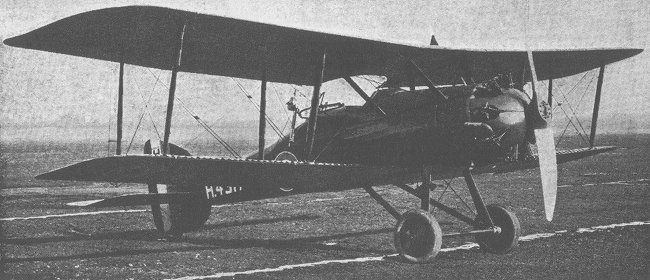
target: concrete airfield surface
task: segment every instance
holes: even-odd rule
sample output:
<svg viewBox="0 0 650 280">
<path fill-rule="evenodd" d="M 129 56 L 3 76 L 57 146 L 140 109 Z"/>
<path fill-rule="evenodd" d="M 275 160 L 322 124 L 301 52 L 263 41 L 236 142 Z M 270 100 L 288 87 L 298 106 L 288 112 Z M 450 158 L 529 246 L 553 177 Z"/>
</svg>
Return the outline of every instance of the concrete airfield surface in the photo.
<svg viewBox="0 0 650 280">
<path fill-rule="evenodd" d="M 507 206 L 517 214 L 522 226 L 522 237 L 518 248 L 506 255 L 493 255 L 482 252 L 472 244 L 473 238 L 443 238 L 443 250 L 433 263 L 421 265 L 408 264 L 395 256 L 392 234 L 395 220 L 362 190 L 303 195 L 213 207 L 211 218 L 203 229 L 187 234 L 178 241 L 158 241 L 147 207 L 88 209 L 66 206 L 68 202 L 109 197 L 122 194 L 145 192 L 146 186 L 35 181 L 29 177 L 75 160 L 46 152 L 44 147 L 27 147 L 3 143 L 3 157 L 7 164 L 5 182 L 7 189 L 2 189 L 2 279 L 200 279 L 204 278 L 343 279 L 419 279 L 423 278 L 466 279 L 650 279 L 650 135 L 637 135 L 624 137 L 604 136 L 598 142 L 604 145 L 615 144 L 624 148 L 560 166 L 558 200 L 554 222 L 550 223 L 544 220 L 538 169 L 506 174 L 477 176 L 476 180 L 486 201 Z M 402 212 L 420 204 L 404 192 L 393 187 L 378 187 L 378 191 Z M 457 232 L 467 228 L 451 217 L 435 211 L 444 233 Z M 467 213 L 467 208 L 448 190 L 442 200 Z M 461 197 L 469 197 L 464 185 L 457 178 L 452 185 Z M 438 190 L 433 195 L 440 196 L 444 191 Z"/>
</svg>

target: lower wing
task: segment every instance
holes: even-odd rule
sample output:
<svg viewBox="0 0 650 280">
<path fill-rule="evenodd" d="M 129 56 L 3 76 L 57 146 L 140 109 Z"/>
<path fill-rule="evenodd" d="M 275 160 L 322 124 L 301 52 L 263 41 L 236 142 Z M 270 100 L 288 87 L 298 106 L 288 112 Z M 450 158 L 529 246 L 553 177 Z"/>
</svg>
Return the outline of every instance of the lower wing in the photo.
<svg viewBox="0 0 650 280">
<path fill-rule="evenodd" d="M 489 166 L 478 168 L 478 173 L 505 173 L 519 170 L 535 168 L 539 166 L 539 160 L 535 157 L 508 162 L 502 162 Z M 613 150 L 617 148 L 613 146 L 596 146 L 598 147 L 586 148 L 582 148 L 560 151 L 556 152 L 557 164 L 558 164 L 576 160 Z"/>
<path fill-rule="evenodd" d="M 259 189 L 292 188 L 302 191 L 322 191 L 362 187 L 374 184 L 384 184 L 396 181 L 395 179 L 412 171 L 404 168 L 367 166 L 355 164 L 346 164 L 278 161 L 181 156 L 128 155 L 99 158 L 81 162 L 36 176 L 36 179 L 107 182 L 136 183 L 218 185 L 224 185 Z M 503 162 L 492 165 L 475 168 L 474 173 L 502 173 L 539 167 L 536 157 L 508 162 Z M 557 152 L 557 164 L 562 163 L 613 150 L 617 147 L 603 146 L 602 147 L 584 148 Z"/>
<path fill-rule="evenodd" d="M 204 157 L 145 155 L 130 155 L 99 158 L 81 162 L 36 176 L 37 179 L 105 182 L 173 184 L 222 185 L 260 189 L 293 188 L 302 192 L 335 190 L 362 187 L 375 183 L 381 182 L 406 170 L 400 168 L 374 167 L 352 164 L 339 164 L 327 163 L 232 159 Z"/>
</svg>

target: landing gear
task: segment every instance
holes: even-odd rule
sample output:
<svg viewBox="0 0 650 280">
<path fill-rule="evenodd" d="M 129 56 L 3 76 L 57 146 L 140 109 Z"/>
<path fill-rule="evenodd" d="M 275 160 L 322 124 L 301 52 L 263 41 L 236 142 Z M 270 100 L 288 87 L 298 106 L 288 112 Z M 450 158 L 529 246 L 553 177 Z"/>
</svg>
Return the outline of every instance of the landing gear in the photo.
<svg viewBox="0 0 650 280">
<path fill-rule="evenodd" d="M 476 235 L 476 240 L 482 250 L 489 253 L 500 254 L 505 254 L 509 252 L 517 246 L 520 233 L 520 225 L 516 215 L 503 207 L 498 205 L 489 205 L 486 207 L 495 227 L 499 229 L 498 231 L 485 233 Z"/>
<path fill-rule="evenodd" d="M 397 224 L 394 234 L 394 240 L 395 246 L 399 254 L 405 259 L 410 262 L 417 263 L 424 263 L 432 261 L 439 252 L 441 248 L 442 238 L 442 231 L 436 219 L 428 212 L 421 210 L 409 210 L 402 215 Z"/>
<path fill-rule="evenodd" d="M 515 214 L 498 205 L 485 205 L 472 176 L 471 168 L 467 168 L 463 174 L 477 214 L 476 217 L 470 217 L 431 198 L 430 192 L 437 187 L 430 182 L 430 177 L 427 171 L 423 172 L 423 184 L 416 188 L 401 184 L 397 186 L 420 199 L 421 203 L 421 209 L 410 210 L 401 215 L 384 199 L 370 187 L 364 188 L 370 195 L 374 199 L 398 220 L 394 235 L 394 241 L 397 252 L 408 262 L 417 263 L 424 263 L 431 262 L 441 250 L 442 239 L 443 235 L 439 224 L 429 211 L 432 206 L 437 208 L 473 227 L 473 230 L 457 233 L 449 233 L 443 236 L 448 237 L 454 237 L 474 235 L 482 250 L 490 253 L 505 254 L 517 247 L 520 230 L 520 224 Z"/>
<path fill-rule="evenodd" d="M 192 231 L 197 229 L 204 225 L 209 218 L 211 210 L 211 205 L 207 200 L 201 199 L 197 199 L 189 202 L 169 204 L 171 203 L 162 204 L 157 201 L 151 204 L 151 210 L 155 227 L 164 239 L 177 239 L 182 237 L 183 233 Z M 148 183 L 148 192 L 153 194 L 164 193 L 184 193 L 193 192 L 197 193 L 197 197 L 201 197 L 200 187 L 191 184 L 185 185 L 160 184 Z M 190 153 L 182 148 L 170 143 L 169 146 L 169 155 L 175 155 L 190 156 Z M 161 148 L 152 147 L 151 141 L 147 141 L 144 146 L 144 154 L 158 154 Z"/>
<path fill-rule="evenodd" d="M 165 238 L 173 239 L 180 238 L 186 232 L 190 232 L 198 229 L 203 226 L 210 216 L 211 210 L 211 206 L 207 200 L 194 200 L 189 202 L 174 204 L 153 204 L 151 208 L 155 227 Z M 197 187 L 178 185 L 160 185 L 150 184 L 149 187 L 150 193 L 183 192 L 190 192 Z"/>
</svg>

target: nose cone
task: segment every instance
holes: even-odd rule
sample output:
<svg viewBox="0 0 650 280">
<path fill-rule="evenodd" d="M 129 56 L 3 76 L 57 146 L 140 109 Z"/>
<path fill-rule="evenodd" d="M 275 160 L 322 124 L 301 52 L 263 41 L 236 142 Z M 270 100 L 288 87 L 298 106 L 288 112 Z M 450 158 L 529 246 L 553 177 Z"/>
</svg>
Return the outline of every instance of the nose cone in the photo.
<svg viewBox="0 0 650 280">
<path fill-rule="evenodd" d="M 526 139 L 527 132 L 526 109 L 529 105 L 531 101 L 526 94 L 515 89 L 504 89 L 500 95 L 496 96 L 472 98 L 469 105 L 473 122 L 483 122 L 489 125 L 494 131 L 498 135 L 506 132 L 502 138 L 500 143 L 502 147 L 506 147 L 521 143 Z M 497 112 L 497 114 L 485 114 L 490 110 Z"/>
</svg>

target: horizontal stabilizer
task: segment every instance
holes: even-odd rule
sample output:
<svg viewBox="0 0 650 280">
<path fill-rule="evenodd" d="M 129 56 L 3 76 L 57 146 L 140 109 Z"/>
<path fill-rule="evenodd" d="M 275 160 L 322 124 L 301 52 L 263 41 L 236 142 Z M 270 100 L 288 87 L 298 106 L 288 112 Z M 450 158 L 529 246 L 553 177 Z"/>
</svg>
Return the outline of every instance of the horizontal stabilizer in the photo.
<svg viewBox="0 0 650 280">
<path fill-rule="evenodd" d="M 558 164 L 576 160 L 613 150 L 618 147 L 612 146 L 598 146 L 599 147 L 573 149 L 562 151 L 558 151 L 556 154 L 557 162 Z M 539 165 L 538 159 L 534 157 L 529 159 L 499 163 L 489 167 L 485 171 L 482 167 L 479 172 L 503 173 L 526 169 L 537 168 Z"/>
<path fill-rule="evenodd" d="M 404 171 L 399 168 L 375 167 L 352 164 L 343 164 L 308 162 L 295 162 L 205 157 L 146 155 L 128 155 L 99 158 L 81 162 L 46 173 L 37 176 L 36 179 L 104 182 L 174 184 L 187 184 L 203 186 L 231 186 L 261 189 L 294 188 L 308 191 L 331 190 L 332 186 L 343 188 L 356 187 L 380 181 L 384 178 L 389 178 L 395 174 Z"/>
<path fill-rule="evenodd" d="M 111 198 L 95 200 L 81 201 L 66 204 L 69 206 L 86 207 L 106 207 L 129 206 L 147 205 L 156 204 L 177 204 L 190 202 L 199 199 L 197 195 L 193 193 L 178 192 L 178 193 L 145 194 L 125 195 Z"/>
</svg>

